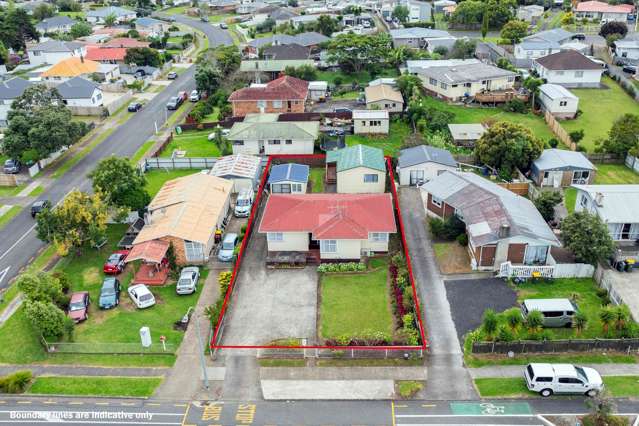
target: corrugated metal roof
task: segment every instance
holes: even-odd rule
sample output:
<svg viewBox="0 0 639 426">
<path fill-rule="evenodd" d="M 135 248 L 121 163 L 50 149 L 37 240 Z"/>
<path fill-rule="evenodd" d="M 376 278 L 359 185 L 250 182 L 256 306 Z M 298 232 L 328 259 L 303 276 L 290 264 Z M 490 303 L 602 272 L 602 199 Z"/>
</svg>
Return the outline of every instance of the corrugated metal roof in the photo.
<svg viewBox="0 0 639 426">
<path fill-rule="evenodd" d="M 574 151 L 555 149 L 545 149 L 542 153 L 533 163 L 536 168 L 541 171 L 550 170 L 595 170 L 596 168 L 583 153 Z"/>
<path fill-rule="evenodd" d="M 597 196 L 597 194 L 601 194 L 601 205 L 595 205 L 594 207 L 602 220 L 608 223 L 639 223 L 639 185 L 572 185 L 577 189 L 588 193 L 593 201 Z"/>
<path fill-rule="evenodd" d="M 237 154 L 218 158 L 210 172 L 210 175 L 227 178 L 236 177 L 253 179 L 257 179 L 261 161 L 259 157 L 243 154 Z"/>
<path fill-rule="evenodd" d="M 275 139 L 284 140 L 288 139 L 295 140 L 316 140 L 319 134 L 319 121 L 311 121 L 307 122 L 235 122 L 226 138 L 230 140 L 268 140 Z"/>
<path fill-rule="evenodd" d="M 352 113 L 352 119 L 389 119 L 389 112 L 386 110 L 354 110 Z"/>
<path fill-rule="evenodd" d="M 364 145 L 357 145 L 334 151 L 327 152 L 326 163 L 336 162 L 336 170 L 339 172 L 359 167 L 365 167 L 381 171 L 386 171 L 383 150 L 377 148 Z"/>
<path fill-rule="evenodd" d="M 540 91 L 542 92 L 552 99 L 567 98 L 574 99 L 578 99 L 578 97 L 564 87 L 560 85 L 554 84 L 544 84 L 539 87 Z"/>
<path fill-rule="evenodd" d="M 308 165 L 304 165 L 292 163 L 283 164 L 272 166 L 270 172 L 268 182 L 269 184 L 287 181 L 303 183 L 307 183 L 310 171 L 310 167 Z"/>
<path fill-rule="evenodd" d="M 402 94 L 391 86 L 386 84 L 378 84 L 380 85 L 366 86 L 365 91 L 366 102 L 375 102 L 384 100 L 388 100 L 396 102 L 403 103 L 404 101 Z"/>
<path fill-rule="evenodd" d="M 456 167 L 457 163 L 451 153 L 447 150 L 425 145 L 420 145 L 414 147 L 403 149 L 400 152 L 398 163 L 400 168 L 431 162 L 441 164 L 452 167 Z"/>
</svg>

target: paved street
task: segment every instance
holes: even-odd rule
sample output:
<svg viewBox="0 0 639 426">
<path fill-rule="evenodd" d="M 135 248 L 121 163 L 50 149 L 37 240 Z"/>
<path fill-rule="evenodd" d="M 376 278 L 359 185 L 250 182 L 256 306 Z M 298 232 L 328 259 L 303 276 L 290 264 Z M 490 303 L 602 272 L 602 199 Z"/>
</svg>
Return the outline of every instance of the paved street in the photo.
<svg viewBox="0 0 639 426">
<path fill-rule="evenodd" d="M 73 189 L 90 190 L 91 182 L 86 176 L 100 160 L 111 155 L 129 158 L 155 133 L 155 121 L 159 127 L 164 122 L 167 102 L 171 96 L 175 96 L 180 90 L 189 91 L 195 88 L 194 78 L 195 67 L 191 67 L 123 125 L 119 126 L 114 132 L 56 181 L 37 198 L 50 200 L 54 204 L 59 202 Z M 20 269 L 27 265 L 44 245 L 37 237 L 35 231 L 35 222 L 31 217 L 28 209 L 23 209 L 21 213 L 0 230 L 0 289 L 7 287 L 10 281 L 18 274 Z M 232 40 L 227 31 L 222 30 L 209 24 L 176 15 L 176 20 L 204 32 L 209 39 L 210 47 L 222 44 L 232 44 Z M 170 116 L 174 111 L 167 111 Z"/>
</svg>

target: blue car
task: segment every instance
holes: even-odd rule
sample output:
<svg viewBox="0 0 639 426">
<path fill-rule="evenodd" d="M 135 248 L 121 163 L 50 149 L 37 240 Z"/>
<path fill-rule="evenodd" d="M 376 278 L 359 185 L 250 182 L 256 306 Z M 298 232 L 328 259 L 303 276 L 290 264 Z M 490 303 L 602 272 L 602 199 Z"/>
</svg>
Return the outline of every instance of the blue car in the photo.
<svg viewBox="0 0 639 426">
<path fill-rule="evenodd" d="M 120 294 L 121 290 L 119 280 L 113 277 L 108 277 L 103 280 L 102 286 L 100 291 L 99 302 L 99 309 L 110 309 L 116 307 L 119 303 Z"/>
</svg>

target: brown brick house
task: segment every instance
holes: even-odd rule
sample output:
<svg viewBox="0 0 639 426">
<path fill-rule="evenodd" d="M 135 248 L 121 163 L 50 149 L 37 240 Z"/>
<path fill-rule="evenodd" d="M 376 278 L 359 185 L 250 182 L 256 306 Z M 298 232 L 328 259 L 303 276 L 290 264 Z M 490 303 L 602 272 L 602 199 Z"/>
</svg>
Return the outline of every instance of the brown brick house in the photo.
<svg viewBox="0 0 639 426">
<path fill-rule="evenodd" d="M 465 224 L 468 237 L 468 251 L 473 269 L 498 271 L 502 263 L 509 261 L 513 264 L 540 265 L 547 264 L 551 258 L 550 248 L 561 244 L 531 201 L 512 192 L 476 174 L 470 173 L 446 171 L 421 187 L 426 212 L 430 217 L 448 218 L 456 214 Z"/>
<path fill-rule="evenodd" d="M 228 100 L 232 104 L 233 112 L 233 116 L 244 116 L 250 113 L 282 113 L 293 112 L 298 113 L 305 112 L 305 105 L 308 95 L 308 82 L 300 79 L 285 75 L 265 84 L 254 84 L 249 87 L 244 88 L 234 91 L 230 96 Z"/>
</svg>

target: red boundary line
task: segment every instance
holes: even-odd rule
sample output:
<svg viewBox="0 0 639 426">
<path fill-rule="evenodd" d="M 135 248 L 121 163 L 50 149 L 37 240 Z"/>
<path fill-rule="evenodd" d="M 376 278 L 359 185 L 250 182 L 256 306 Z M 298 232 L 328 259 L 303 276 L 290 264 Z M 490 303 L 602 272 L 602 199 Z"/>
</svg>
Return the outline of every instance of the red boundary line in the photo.
<svg viewBox="0 0 639 426">
<path fill-rule="evenodd" d="M 237 277 L 237 272 L 241 263 L 253 226 L 258 207 L 260 203 L 273 158 L 287 159 L 302 158 L 310 159 L 325 158 L 325 154 L 289 155 L 282 154 L 269 156 L 261 180 L 257 196 L 254 202 L 245 233 L 248 237 L 243 239 L 232 273 L 231 281 L 224 300 L 210 345 L 210 349 L 327 349 L 344 350 L 348 349 L 367 350 L 422 350 L 428 348 L 428 343 L 425 336 L 419 300 L 416 289 L 411 263 L 404 232 L 404 227 L 395 184 L 391 158 L 385 157 L 391 185 L 391 190 L 394 206 L 397 212 L 401 239 L 407 264 L 409 276 L 413 292 L 413 297 L 419 325 L 422 345 L 418 346 L 333 346 L 311 345 L 287 346 L 274 345 L 270 346 L 262 345 L 215 345 L 220 329 Z"/>
</svg>

